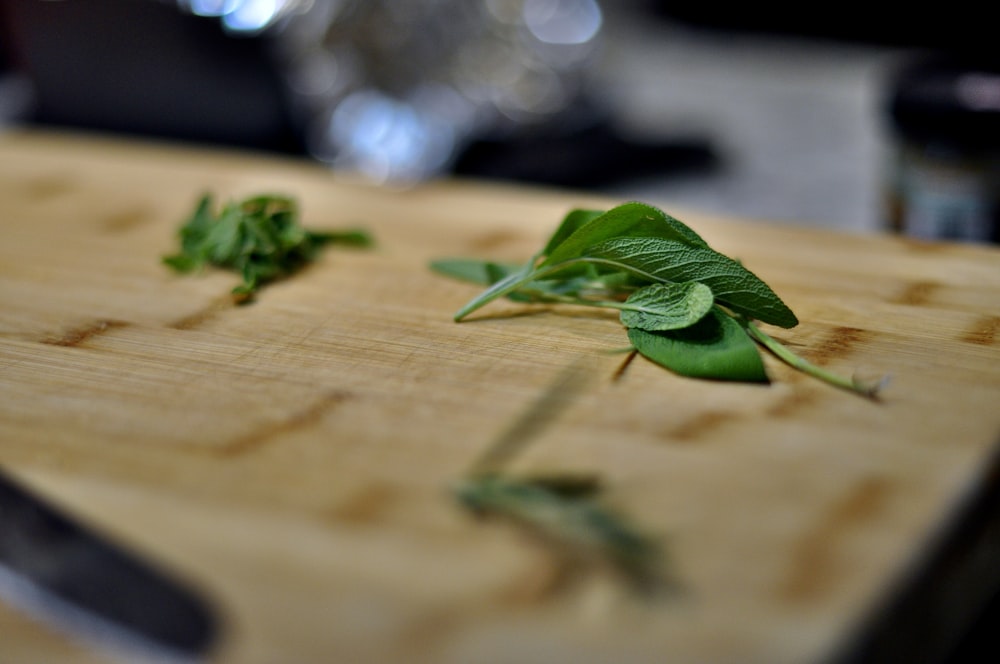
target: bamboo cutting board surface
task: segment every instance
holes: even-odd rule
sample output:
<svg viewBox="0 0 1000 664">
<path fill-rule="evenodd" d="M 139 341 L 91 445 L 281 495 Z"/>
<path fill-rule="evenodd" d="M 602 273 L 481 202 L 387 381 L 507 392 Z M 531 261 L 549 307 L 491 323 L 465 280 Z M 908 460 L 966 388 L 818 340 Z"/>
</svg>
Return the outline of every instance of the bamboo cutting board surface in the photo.
<svg viewBox="0 0 1000 664">
<path fill-rule="evenodd" d="M 613 314 L 496 302 L 457 325 L 451 317 L 479 288 L 437 276 L 426 267 L 432 258 L 455 256 L 524 260 L 572 207 L 608 207 L 620 203 L 568 192 L 446 181 L 403 190 L 378 189 L 300 161 L 56 133 L 24 132 L 0 136 L 0 466 L 53 500 L 199 587 L 219 611 L 224 626 L 212 662 L 820 662 L 847 652 L 866 628 L 884 636 L 900 625 L 880 622 L 887 601 L 977 571 L 971 567 L 930 568 L 930 551 L 952 544 L 950 528 L 990 485 L 1000 428 L 1000 258 L 997 249 L 840 234 L 668 210 L 770 283 L 803 321 L 797 328 L 772 333 L 802 355 L 839 373 L 892 374 L 882 402 L 875 403 L 806 378 L 767 356 L 770 385 L 729 384 L 680 378 L 637 357 L 621 374 L 625 332 Z M 560 559 L 515 528 L 473 519 L 453 502 L 448 488 L 495 438 L 582 357 L 586 368 L 572 399 L 514 463 L 520 471 L 600 472 L 610 502 L 663 542 L 678 591 L 654 600 L 636 598 L 604 569 L 589 569 L 560 583 Z M 310 229 L 366 227 L 378 242 L 371 251 L 332 247 L 300 275 L 264 288 L 253 305 L 234 307 L 228 295 L 237 278 L 221 271 L 182 277 L 165 270 L 159 257 L 174 250 L 176 230 L 204 191 L 227 198 L 270 192 L 294 195 Z M 0 606 L 0 648 L 19 661 L 108 661 L 97 652 Z M 984 576 L 965 586 L 950 614 L 960 616 L 1000 580 Z M 931 653 L 939 636 L 924 628 L 905 635 Z M 942 610 L 936 596 L 910 609 Z"/>
</svg>

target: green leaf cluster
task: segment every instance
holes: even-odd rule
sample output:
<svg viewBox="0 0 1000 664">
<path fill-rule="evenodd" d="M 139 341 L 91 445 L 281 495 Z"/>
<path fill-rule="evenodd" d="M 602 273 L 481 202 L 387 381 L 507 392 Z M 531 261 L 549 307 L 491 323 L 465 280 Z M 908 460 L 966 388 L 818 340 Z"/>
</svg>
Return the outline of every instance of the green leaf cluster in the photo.
<svg viewBox="0 0 1000 664">
<path fill-rule="evenodd" d="M 763 346 L 794 367 L 837 386 L 873 396 L 878 388 L 834 375 L 799 358 L 763 332 L 753 320 L 788 329 L 799 324 L 796 315 L 769 286 L 739 262 L 712 249 L 704 239 L 684 223 L 653 206 L 630 201 L 606 211 L 578 209 L 569 212 L 539 252 L 524 264 L 516 265 L 466 259 L 445 259 L 432 262 L 431 269 L 452 277 L 489 286 L 454 314 L 457 322 L 495 299 L 506 297 L 515 301 L 558 303 L 617 309 L 634 350 L 680 375 L 721 380 L 764 382 L 768 380 L 757 344 Z"/>
<path fill-rule="evenodd" d="M 234 271 L 241 275 L 243 281 L 232 290 L 237 299 L 245 302 L 265 283 L 290 275 L 314 260 L 321 247 L 334 242 L 354 246 L 370 246 L 373 240 L 363 231 L 353 230 L 341 232 L 314 232 L 301 227 L 298 208 L 293 198 L 275 195 L 260 195 L 226 203 L 217 213 L 214 209 L 212 196 L 206 193 L 200 199 L 194 211 L 179 230 L 180 249 L 178 253 L 163 257 L 164 264 L 179 272 L 187 273 L 211 266 Z"/>
</svg>

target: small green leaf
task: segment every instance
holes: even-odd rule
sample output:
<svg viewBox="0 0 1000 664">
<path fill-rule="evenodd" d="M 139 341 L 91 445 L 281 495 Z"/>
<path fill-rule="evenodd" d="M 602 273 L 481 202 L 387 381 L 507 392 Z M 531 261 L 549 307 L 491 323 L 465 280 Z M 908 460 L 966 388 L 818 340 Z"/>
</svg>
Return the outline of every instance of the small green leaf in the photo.
<svg viewBox="0 0 1000 664">
<path fill-rule="evenodd" d="M 569 212 L 564 218 L 560 225 L 552 235 L 540 255 L 546 256 L 550 255 L 555 248 L 567 238 L 581 227 L 605 213 L 600 210 L 576 209 Z"/>
<path fill-rule="evenodd" d="M 475 259 L 453 258 L 433 260 L 430 264 L 431 269 L 442 275 L 479 285 L 488 286 L 516 271 L 520 270 L 524 266 L 516 264 L 507 264 Z"/>
<path fill-rule="evenodd" d="M 796 316 L 774 292 L 770 287 L 738 262 L 708 248 L 694 247 L 675 241 L 652 238 L 612 238 L 586 250 L 587 257 L 609 261 L 618 268 L 624 267 L 653 281 L 670 282 L 699 281 L 710 288 L 717 302 L 751 318 L 790 329 L 799 323 Z"/>
<path fill-rule="evenodd" d="M 177 272 L 182 273 L 186 273 L 194 271 L 200 267 L 202 263 L 195 258 L 187 255 L 180 254 L 180 255 L 162 257 L 163 263 Z"/>
<path fill-rule="evenodd" d="M 654 284 L 641 288 L 628 297 L 621 309 L 620 318 L 622 324 L 629 328 L 638 328 L 650 331 L 664 331 L 684 328 L 694 324 L 708 313 L 714 302 L 712 291 L 708 286 L 697 282 Z"/>
<path fill-rule="evenodd" d="M 737 381 L 764 382 L 768 380 L 758 348 L 739 323 L 730 316 L 713 307 L 709 314 L 694 325 L 680 330 L 655 332 L 632 328 L 628 329 L 628 337 L 638 352 L 652 361 L 684 376 Z"/>
</svg>

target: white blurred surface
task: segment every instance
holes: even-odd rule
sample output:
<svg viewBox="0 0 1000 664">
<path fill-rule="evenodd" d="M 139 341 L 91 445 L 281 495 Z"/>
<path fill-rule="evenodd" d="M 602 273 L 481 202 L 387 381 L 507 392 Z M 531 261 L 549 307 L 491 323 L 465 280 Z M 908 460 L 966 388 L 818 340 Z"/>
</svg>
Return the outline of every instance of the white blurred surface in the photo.
<svg viewBox="0 0 1000 664">
<path fill-rule="evenodd" d="M 715 173 L 635 179 L 606 189 L 616 197 L 737 216 L 863 232 L 883 229 L 882 191 L 890 165 L 892 140 L 882 108 L 888 75 L 906 52 L 861 44 L 745 33 L 731 34 L 645 19 L 624 4 L 606 3 L 607 11 L 602 83 L 611 91 L 609 100 L 625 131 L 666 140 L 673 136 L 706 136 L 720 157 L 720 168 Z"/>
</svg>

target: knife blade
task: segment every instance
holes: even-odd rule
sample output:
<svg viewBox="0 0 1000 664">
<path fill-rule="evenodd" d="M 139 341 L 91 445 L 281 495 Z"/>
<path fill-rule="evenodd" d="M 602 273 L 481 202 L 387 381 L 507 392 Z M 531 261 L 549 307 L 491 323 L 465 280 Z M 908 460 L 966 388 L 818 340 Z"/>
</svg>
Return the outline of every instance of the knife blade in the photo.
<svg viewBox="0 0 1000 664">
<path fill-rule="evenodd" d="M 199 662 L 210 650 L 218 630 L 217 618 L 206 600 L 185 584 L 41 498 L 0 470 L 0 600 L 58 629 L 109 650 L 125 654 L 132 661 L 141 655 L 152 661 Z"/>
</svg>

